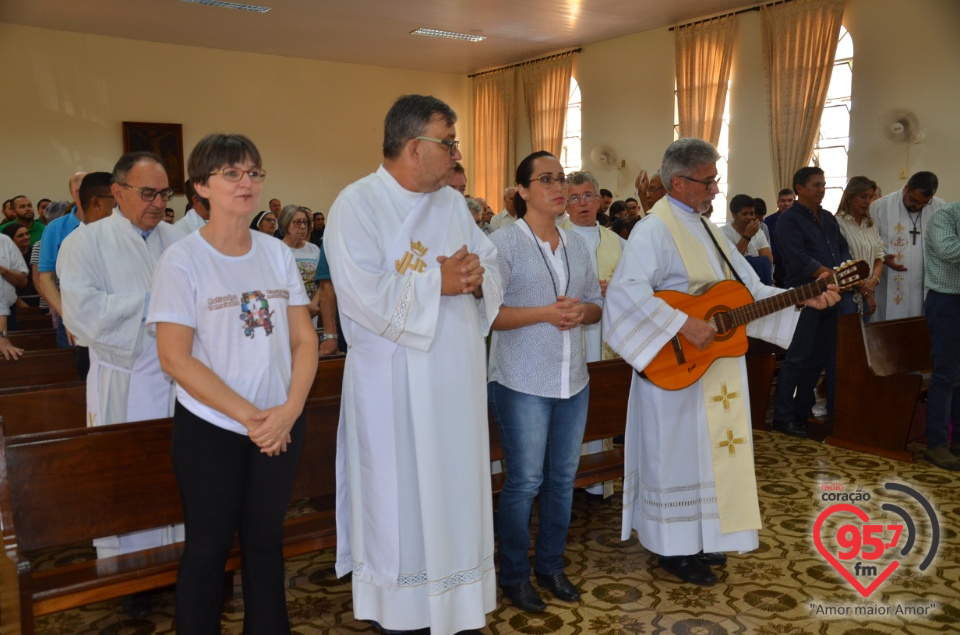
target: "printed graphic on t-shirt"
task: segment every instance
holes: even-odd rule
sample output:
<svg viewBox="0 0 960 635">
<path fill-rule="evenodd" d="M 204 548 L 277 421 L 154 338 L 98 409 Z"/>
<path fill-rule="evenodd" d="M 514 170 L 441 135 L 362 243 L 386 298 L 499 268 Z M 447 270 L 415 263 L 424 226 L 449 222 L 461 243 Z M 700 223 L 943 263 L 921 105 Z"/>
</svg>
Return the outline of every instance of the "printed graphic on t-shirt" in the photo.
<svg viewBox="0 0 960 635">
<path fill-rule="evenodd" d="M 265 335 L 269 336 L 273 331 L 274 326 L 271 319 L 274 312 L 270 310 L 267 296 L 262 292 L 258 290 L 241 293 L 241 312 L 239 317 L 244 322 L 244 335 L 253 339 L 256 328 L 260 327 L 264 329 Z"/>
</svg>

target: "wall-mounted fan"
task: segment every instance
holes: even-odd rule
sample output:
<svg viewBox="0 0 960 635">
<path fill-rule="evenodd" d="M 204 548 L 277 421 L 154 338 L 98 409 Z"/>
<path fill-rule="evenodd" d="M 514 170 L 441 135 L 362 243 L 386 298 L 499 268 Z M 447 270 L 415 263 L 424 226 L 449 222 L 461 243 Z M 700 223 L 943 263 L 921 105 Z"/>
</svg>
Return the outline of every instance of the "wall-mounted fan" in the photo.
<svg viewBox="0 0 960 635">
<path fill-rule="evenodd" d="M 923 140 L 924 134 L 920 124 L 919 118 L 914 112 L 903 109 L 894 109 L 884 113 L 880 118 L 881 131 L 885 138 L 897 144 L 907 144 L 918 143 Z"/>
<path fill-rule="evenodd" d="M 617 151 L 611 146 L 603 144 L 598 144 L 593 147 L 590 152 L 590 159 L 592 164 L 600 171 L 608 171 L 621 168 L 622 166 Z"/>
</svg>

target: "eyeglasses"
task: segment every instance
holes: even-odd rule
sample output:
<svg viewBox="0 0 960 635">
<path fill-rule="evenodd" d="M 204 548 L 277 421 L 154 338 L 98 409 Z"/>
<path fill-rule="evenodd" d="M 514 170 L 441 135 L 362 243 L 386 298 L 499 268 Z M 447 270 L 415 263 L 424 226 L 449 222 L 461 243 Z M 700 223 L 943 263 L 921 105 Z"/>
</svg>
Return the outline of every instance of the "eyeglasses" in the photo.
<svg viewBox="0 0 960 635">
<path fill-rule="evenodd" d="M 536 180 L 538 181 L 546 187 L 551 187 L 558 182 L 562 186 L 566 184 L 566 176 L 562 175 L 558 177 L 555 177 L 551 175 L 545 174 L 538 177 L 531 179 L 528 184 Z"/>
<path fill-rule="evenodd" d="M 307 220 L 300 219 L 298 220 L 294 220 L 290 222 L 290 225 L 298 227 L 309 225 Z"/>
<path fill-rule="evenodd" d="M 455 155 L 458 150 L 460 142 L 459 140 L 454 140 L 454 141 L 424 136 L 419 136 L 415 139 L 421 140 L 425 140 L 437 143 L 447 147 L 451 156 Z"/>
<path fill-rule="evenodd" d="M 710 179 L 702 179 L 704 180 L 696 179 L 683 175 L 677 175 L 686 180 L 701 184 L 705 186 L 705 188 L 709 190 L 711 186 L 717 186 L 719 189 L 719 186 L 721 179 L 720 175 L 718 175 L 714 178 Z"/>
<path fill-rule="evenodd" d="M 159 190 L 152 188 L 140 188 L 129 185 L 125 183 L 118 183 L 119 185 L 138 191 L 142 200 L 146 202 L 153 202 L 158 195 L 159 195 L 164 202 L 171 200 L 174 195 L 174 190 L 170 188 Z"/>
<path fill-rule="evenodd" d="M 264 181 L 266 174 L 264 170 L 260 168 L 256 168 L 248 170 L 244 170 L 237 168 L 225 168 L 220 170 L 210 173 L 210 177 L 217 174 L 222 175 L 224 179 L 230 182 L 238 182 L 242 180 L 244 174 L 249 175 L 251 182 L 260 182 Z"/>
<path fill-rule="evenodd" d="M 264 223 L 270 223 L 275 224 L 278 222 L 275 218 L 265 217 L 259 222 Z"/>
<path fill-rule="evenodd" d="M 588 204 L 591 202 L 600 198 L 597 194 L 586 193 L 582 195 L 573 195 L 568 198 L 568 203 L 572 205 L 577 205 L 581 203 L 581 200 L 584 204 Z"/>
</svg>

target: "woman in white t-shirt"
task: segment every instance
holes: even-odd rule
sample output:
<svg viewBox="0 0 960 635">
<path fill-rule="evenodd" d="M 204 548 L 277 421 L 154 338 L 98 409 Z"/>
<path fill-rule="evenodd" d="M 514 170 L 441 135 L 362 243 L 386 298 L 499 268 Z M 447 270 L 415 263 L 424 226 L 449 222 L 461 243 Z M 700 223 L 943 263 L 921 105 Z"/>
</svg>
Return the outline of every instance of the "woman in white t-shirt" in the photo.
<svg viewBox="0 0 960 635">
<path fill-rule="evenodd" d="M 317 368 L 317 339 L 306 308 L 309 301 L 291 251 L 272 237 L 250 229 L 248 223 L 257 206 L 265 173 L 256 146 L 242 135 L 207 136 L 193 149 L 187 166 L 192 184 L 210 211 L 209 224 L 170 247 L 161 257 L 153 281 L 147 322 L 156 325 L 157 346 L 163 370 L 176 380 L 177 403 L 175 407 L 172 458 L 184 510 L 186 541 L 179 569 L 176 593 L 177 631 L 194 634 L 219 634 L 222 603 L 222 574 L 235 534 L 239 533 L 243 571 L 244 633 L 289 633 L 286 609 L 282 539 L 283 522 L 295 478 L 304 437 L 303 407 Z"/>
<path fill-rule="evenodd" d="M 292 250 L 307 296 L 311 301 L 307 308 L 313 321 L 313 326 L 317 326 L 316 318 L 319 313 L 319 298 L 317 292 L 316 272 L 320 256 L 320 248 L 307 240 L 312 231 L 311 211 L 307 208 L 297 205 L 286 205 L 281 211 L 278 223 L 283 242 Z"/>
</svg>

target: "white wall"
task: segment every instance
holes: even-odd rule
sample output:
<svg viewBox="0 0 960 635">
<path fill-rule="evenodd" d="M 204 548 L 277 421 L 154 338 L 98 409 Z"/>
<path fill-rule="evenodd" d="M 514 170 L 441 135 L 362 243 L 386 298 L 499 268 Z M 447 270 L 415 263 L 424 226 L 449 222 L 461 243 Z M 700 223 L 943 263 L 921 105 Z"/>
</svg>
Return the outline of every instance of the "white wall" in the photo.
<svg viewBox="0 0 960 635">
<path fill-rule="evenodd" d="M 239 132 L 247 135 L 259 146 L 268 175 L 260 207 L 273 197 L 326 211 L 342 187 L 375 170 L 381 159 L 382 120 L 396 96 L 407 93 L 435 94 L 461 114 L 458 136 L 469 139 L 469 80 L 461 75 L 407 71 L 161 44 L 0 24 L 0 38 L 4 45 L 4 58 L 0 68 L 0 149 L 0 188 L 3 198 L 22 193 L 36 201 L 41 198 L 68 199 L 66 180 L 75 170 L 110 170 L 122 152 L 122 120 L 183 124 L 184 161 L 195 143 L 211 132 Z M 181 215 L 184 199 L 177 197 L 171 205 Z"/>
</svg>

